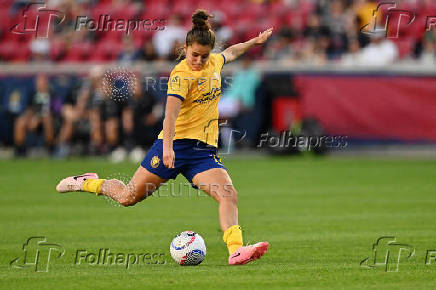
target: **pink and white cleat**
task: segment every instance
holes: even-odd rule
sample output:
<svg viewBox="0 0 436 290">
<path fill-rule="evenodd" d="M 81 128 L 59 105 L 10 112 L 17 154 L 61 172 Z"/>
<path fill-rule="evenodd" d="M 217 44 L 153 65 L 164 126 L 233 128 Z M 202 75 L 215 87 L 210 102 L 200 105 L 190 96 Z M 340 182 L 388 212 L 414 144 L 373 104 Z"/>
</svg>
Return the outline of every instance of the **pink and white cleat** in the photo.
<svg viewBox="0 0 436 290">
<path fill-rule="evenodd" d="M 97 179 L 99 178 L 97 174 L 95 173 L 86 173 L 82 175 L 68 177 L 60 181 L 58 185 L 56 186 L 56 190 L 61 193 L 75 191 L 81 191 L 83 182 L 88 179 Z"/>
<path fill-rule="evenodd" d="M 269 247 L 269 243 L 267 242 L 260 242 L 258 243 L 253 245 L 245 246 L 240 247 L 237 251 L 230 256 L 228 261 L 229 265 L 242 265 L 250 262 L 254 260 L 258 259 L 266 253 Z"/>
</svg>

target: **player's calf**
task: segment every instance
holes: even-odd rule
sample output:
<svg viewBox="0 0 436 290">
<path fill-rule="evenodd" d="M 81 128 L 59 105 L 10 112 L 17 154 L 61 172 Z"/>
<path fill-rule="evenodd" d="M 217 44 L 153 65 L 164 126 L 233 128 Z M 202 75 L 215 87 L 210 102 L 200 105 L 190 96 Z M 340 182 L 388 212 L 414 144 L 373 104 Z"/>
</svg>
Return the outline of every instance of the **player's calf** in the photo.
<svg viewBox="0 0 436 290">
<path fill-rule="evenodd" d="M 146 186 L 137 187 L 132 179 L 126 186 L 122 181 L 115 179 L 105 180 L 103 184 L 99 193 L 107 196 L 118 202 L 120 204 L 124 206 L 132 206 L 139 202 L 143 200 L 150 195 L 156 190 L 157 186 L 153 184 L 146 184 Z"/>
<path fill-rule="evenodd" d="M 99 194 L 102 194 L 112 198 L 114 200 L 120 204 L 124 206 L 133 206 L 138 202 L 144 199 L 136 192 L 136 188 L 132 182 L 126 185 L 122 181 L 115 179 L 107 180 L 102 184 L 101 190 Z"/>
</svg>

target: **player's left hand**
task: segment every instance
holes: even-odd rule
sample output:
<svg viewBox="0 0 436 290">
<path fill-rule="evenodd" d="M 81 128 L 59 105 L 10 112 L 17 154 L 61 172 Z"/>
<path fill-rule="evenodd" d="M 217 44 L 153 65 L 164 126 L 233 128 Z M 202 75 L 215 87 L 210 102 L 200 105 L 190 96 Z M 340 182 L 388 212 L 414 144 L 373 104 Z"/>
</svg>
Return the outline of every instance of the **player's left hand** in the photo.
<svg viewBox="0 0 436 290">
<path fill-rule="evenodd" d="M 268 38 L 272 35 L 273 28 L 272 27 L 264 31 L 259 33 L 258 37 L 256 37 L 256 41 L 255 43 L 256 45 L 265 43 Z"/>
</svg>

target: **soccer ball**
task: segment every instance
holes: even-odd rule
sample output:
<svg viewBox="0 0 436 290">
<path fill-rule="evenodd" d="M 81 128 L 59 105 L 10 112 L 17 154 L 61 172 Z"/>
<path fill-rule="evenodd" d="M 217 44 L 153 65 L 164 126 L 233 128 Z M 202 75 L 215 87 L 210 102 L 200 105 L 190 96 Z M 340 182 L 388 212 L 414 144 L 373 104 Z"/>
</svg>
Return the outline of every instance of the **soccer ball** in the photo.
<svg viewBox="0 0 436 290">
<path fill-rule="evenodd" d="M 200 264 L 203 260 L 206 254 L 206 246 L 204 241 L 202 237 L 198 233 L 191 231 L 184 231 L 175 237 L 171 243 L 170 248 L 170 253 L 175 262 L 181 265 L 196 265 Z"/>
</svg>

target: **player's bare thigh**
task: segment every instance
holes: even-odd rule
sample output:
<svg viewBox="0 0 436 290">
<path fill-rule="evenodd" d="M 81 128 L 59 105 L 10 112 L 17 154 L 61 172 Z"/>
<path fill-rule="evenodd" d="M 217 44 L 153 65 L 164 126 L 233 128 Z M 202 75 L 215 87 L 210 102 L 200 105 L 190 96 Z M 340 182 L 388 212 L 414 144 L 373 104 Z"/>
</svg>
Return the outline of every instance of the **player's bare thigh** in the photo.
<svg viewBox="0 0 436 290">
<path fill-rule="evenodd" d="M 234 187 L 231 179 L 228 173 L 225 169 L 219 168 L 213 168 L 197 174 L 193 177 L 193 182 L 197 187 L 205 192 L 219 202 L 223 198 L 236 198 L 236 191 Z"/>
</svg>

